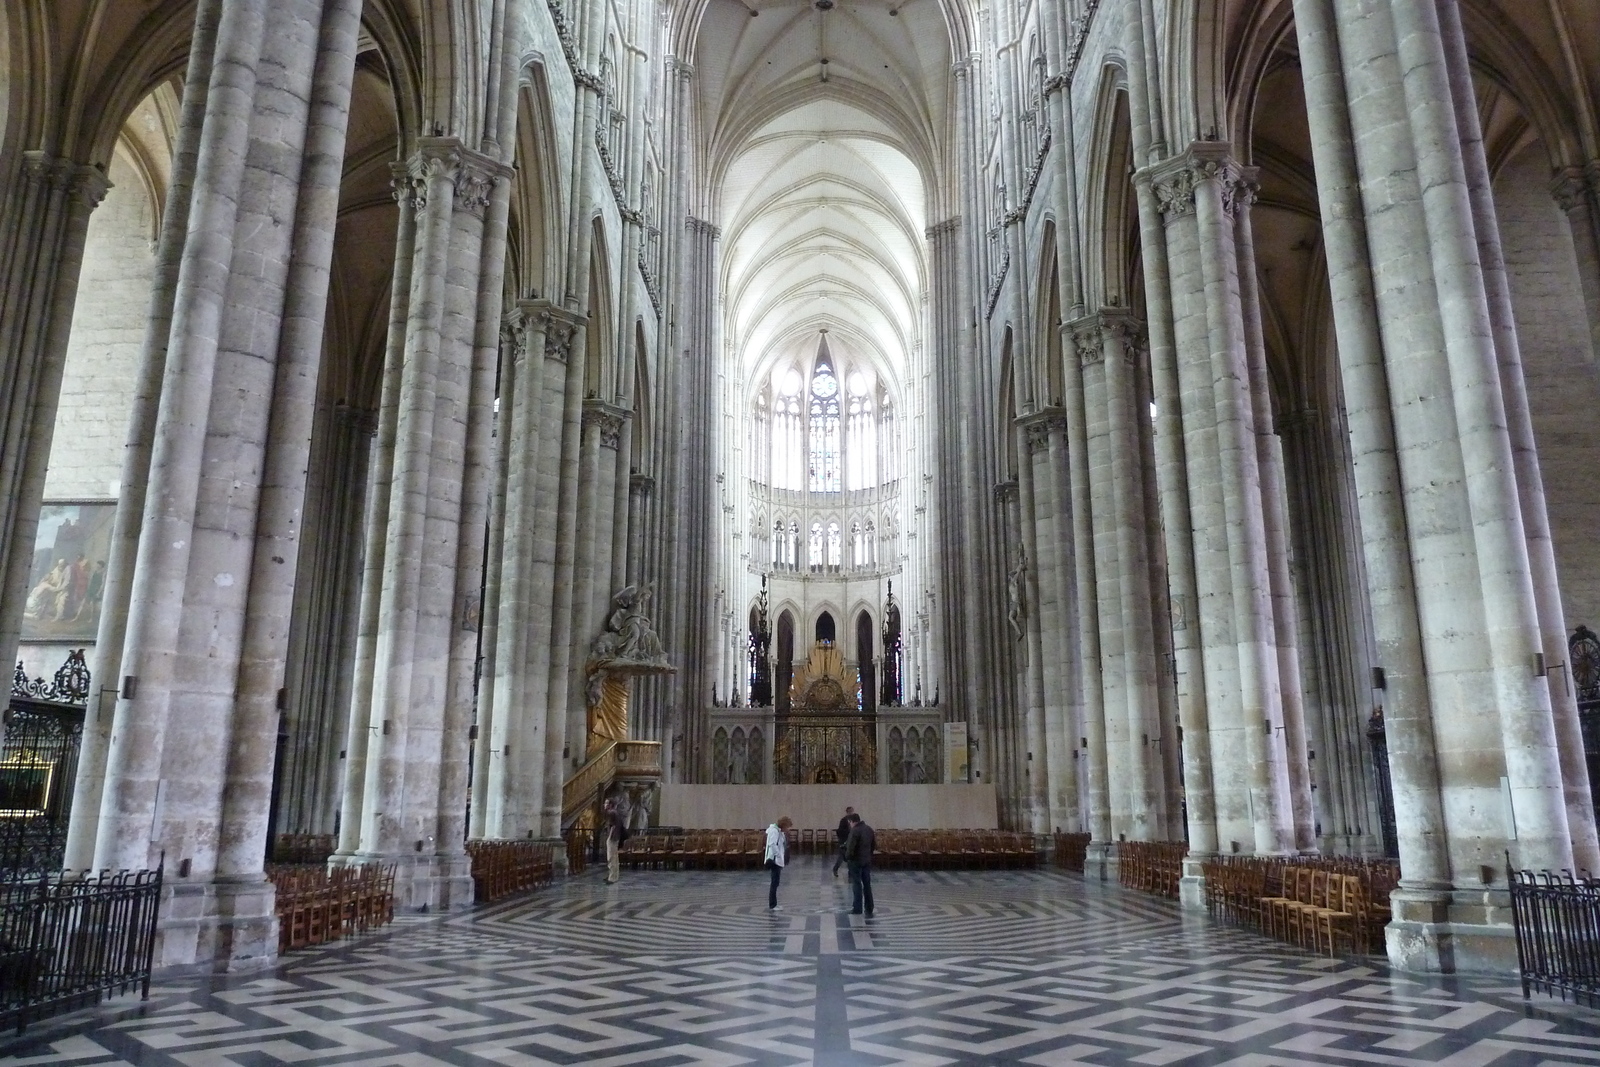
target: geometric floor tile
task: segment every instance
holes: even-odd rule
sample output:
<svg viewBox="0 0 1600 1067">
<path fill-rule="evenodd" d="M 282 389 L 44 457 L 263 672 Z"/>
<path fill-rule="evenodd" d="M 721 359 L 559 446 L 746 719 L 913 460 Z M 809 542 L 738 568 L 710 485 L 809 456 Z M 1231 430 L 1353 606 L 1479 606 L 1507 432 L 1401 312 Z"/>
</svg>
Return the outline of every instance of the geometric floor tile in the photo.
<svg viewBox="0 0 1600 1067">
<path fill-rule="evenodd" d="M 0 1064 L 191 1067 L 508 1065 L 964 1065 L 991 1064 L 1281 1067 L 1434 1064 L 1464 1067 L 1600 1064 L 1600 1013 L 1538 1000 L 1526 1008 L 1514 981 L 1433 979 L 1392 973 L 1378 960 L 1328 960 L 1180 911 L 1172 903 L 1056 871 L 875 872 L 877 914 L 870 920 L 848 915 L 848 888 L 821 858 L 800 857 L 786 874 L 780 913 L 765 909 L 765 872 L 625 872 L 621 885 L 605 887 L 595 871 L 520 900 L 449 917 L 411 917 L 361 940 L 299 954 L 272 972 L 252 976 L 157 983 L 148 1002 L 127 998 L 43 1024 L 0 1049 Z"/>
</svg>

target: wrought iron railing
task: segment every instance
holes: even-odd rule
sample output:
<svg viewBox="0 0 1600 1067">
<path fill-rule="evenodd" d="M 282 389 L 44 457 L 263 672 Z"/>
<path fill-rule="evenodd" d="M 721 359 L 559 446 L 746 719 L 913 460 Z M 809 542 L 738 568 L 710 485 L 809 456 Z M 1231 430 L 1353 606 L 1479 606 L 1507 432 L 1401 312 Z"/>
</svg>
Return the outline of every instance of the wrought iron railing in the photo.
<svg viewBox="0 0 1600 1067">
<path fill-rule="evenodd" d="M 148 999 L 155 933 L 163 876 L 160 867 L 154 871 L 103 872 L 93 875 L 68 872 L 0 883 L 0 1027 L 14 1027 L 19 1032 L 32 1021 L 97 1003 L 105 997 L 137 990 Z"/>
<path fill-rule="evenodd" d="M 1512 909 L 1523 995 L 1526 1000 L 1534 990 L 1590 1007 L 1600 1007 L 1600 879 L 1574 878 L 1570 872 L 1553 873 L 1511 870 L 1510 877 Z"/>
</svg>

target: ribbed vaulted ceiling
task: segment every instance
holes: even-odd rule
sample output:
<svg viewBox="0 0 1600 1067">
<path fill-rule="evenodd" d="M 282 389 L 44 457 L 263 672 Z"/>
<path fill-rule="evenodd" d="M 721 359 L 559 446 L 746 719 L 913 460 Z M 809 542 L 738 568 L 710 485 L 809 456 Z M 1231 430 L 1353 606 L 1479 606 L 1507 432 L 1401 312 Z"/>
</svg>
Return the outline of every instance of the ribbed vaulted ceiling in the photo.
<svg viewBox="0 0 1600 1067">
<path fill-rule="evenodd" d="M 695 79 L 717 220 L 721 227 L 725 338 L 751 385 L 777 357 L 814 355 L 819 330 L 828 329 L 834 342 L 877 364 L 891 381 L 902 381 L 907 359 L 919 341 L 925 285 L 924 240 L 930 186 L 935 188 L 951 66 L 946 28 L 935 0 L 841 4 L 821 12 L 810 3 L 710 0 L 700 27 Z"/>
</svg>

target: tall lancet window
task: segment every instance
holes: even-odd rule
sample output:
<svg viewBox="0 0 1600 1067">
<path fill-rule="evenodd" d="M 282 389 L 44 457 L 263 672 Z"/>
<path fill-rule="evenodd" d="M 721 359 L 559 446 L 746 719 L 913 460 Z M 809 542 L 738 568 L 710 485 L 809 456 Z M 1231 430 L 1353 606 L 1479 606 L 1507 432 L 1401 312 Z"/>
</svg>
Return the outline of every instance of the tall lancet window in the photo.
<svg viewBox="0 0 1600 1067">
<path fill-rule="evenodd" d="M 828 523 L 827 532 L 827 565 L 831 568 L 840 568 L 842 559 L 842 536 L 840 524 L 836 520 Z"/>
<path fill-rule="evenodd" d="M 750 429 L 749 445 L 753 468 L 752 473 L 757 481 L 770 485 L 772 477 L 771 466 L 771 450 L 764 446 L 771 440 L 771 415 L 768 391 L 764 389 L 755 399 Z"/>
<path fill-rule="evenodd" d="M 815 492 L 839 492 L 841 488 L 841 474 L 840 465 L 841 441 L 839 383 L 831 365 L 825 357 L 818 362 L 812 378 L 809 409 L 810 413 L 810 491 Z"/>
<path fill-rule="evenodd" d="M 894 409 L 887 394 L 883 394 L 880 399 L 878 416 L 877 433 L 882 445 L 881 451 L 882 463 L 880 478 L 882 482 L 889 482 L 898 477 L 898 443 Z"/>
<path fill-rule="evenodd" d="M 774 488 L 798 491 L 804 489 L 805 452 L 801 400 L 803 380 L 799 371 L 791 366 L 775 373 L 772 430 L 771 484 Z"/>
<path fill-rule="evenodd" d="M 872 395 L 873 383 L 868 374 L 858 370 L 849 375 L 848 384 L 847 488 L 855 490 L 875 487 L 879 482 L 879 447 L 875 407 Z"/>
<path fill-rule="evenodd" d="M 819 519 L 811 524 L 808 546 L 808 566 L 819 569 L 824 563 L 824 548 L 822 524 Z"/>
</svg>

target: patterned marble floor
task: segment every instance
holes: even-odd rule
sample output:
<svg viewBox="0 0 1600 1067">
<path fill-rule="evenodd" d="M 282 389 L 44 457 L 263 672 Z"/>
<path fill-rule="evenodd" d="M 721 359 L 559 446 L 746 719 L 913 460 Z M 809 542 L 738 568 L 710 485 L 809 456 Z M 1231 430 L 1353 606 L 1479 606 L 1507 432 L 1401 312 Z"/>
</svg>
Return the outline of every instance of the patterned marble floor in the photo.
<svg viewBox="0 0 1600 1067">
<path fill-rule="evenodd" d="M 1540 1000 L 1526 1009 L 1514 982 L 1428 980 L 1391 974 L 1377 962 L 1322 960 L 1180 911 L 1168 903 L 1057 872 L 877 872 L 877 917 L 848 916 L 848 887 L 821 859 L 802 858 L 786 876 L 780 913 L 766 912 L 764 872 L 628 872 L 619 886 L 605 887 L 595 871 L 533 896 L 457 917 L 412 917 L 363 940 L 300 954 L 269 975 L 160 983 L 146 1004 L 127 998 L 37 1027 L 0 1050 L 0 1064 L 143 1065 L 174 1067 L 541 1065 L 1039 1065 L 1449 1065 L 1457 1067 L 1600 1063 L 1600 1014 Z"/>
</svg>

